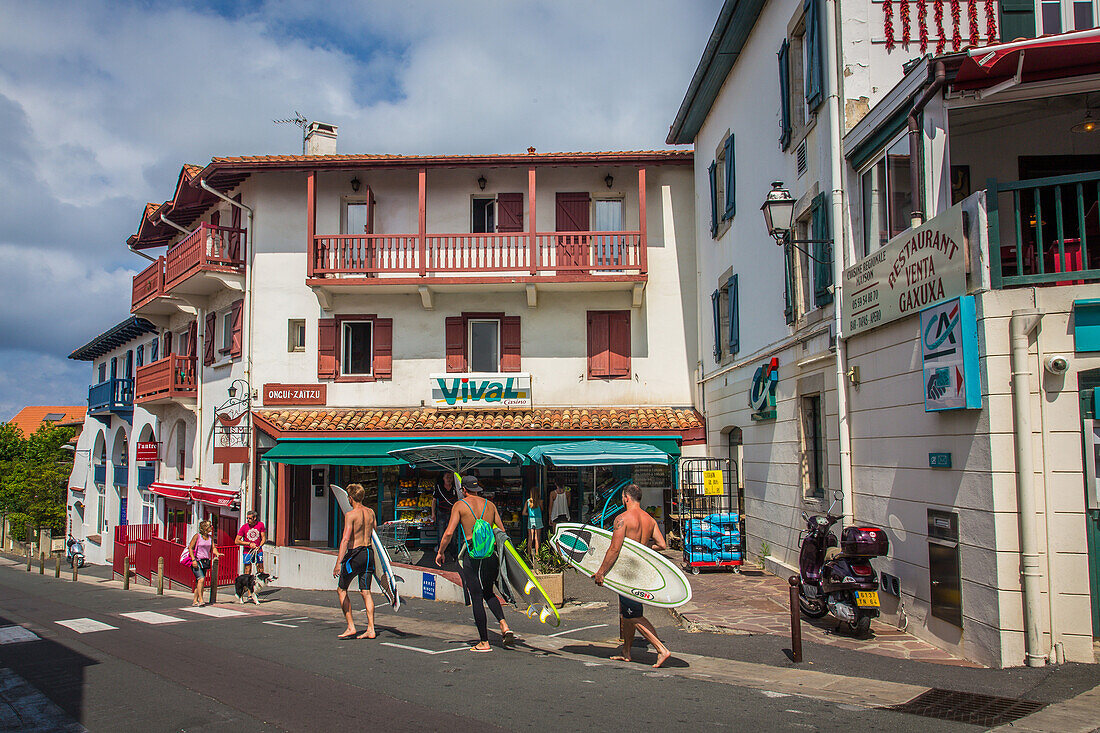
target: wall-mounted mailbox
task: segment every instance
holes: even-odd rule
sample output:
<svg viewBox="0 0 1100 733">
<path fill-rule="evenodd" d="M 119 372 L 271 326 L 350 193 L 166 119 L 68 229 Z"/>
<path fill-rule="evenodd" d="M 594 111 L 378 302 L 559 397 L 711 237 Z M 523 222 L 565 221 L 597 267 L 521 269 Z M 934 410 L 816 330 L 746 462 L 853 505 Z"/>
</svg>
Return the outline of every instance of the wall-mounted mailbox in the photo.
<svg viewBox="0 0 1100 733">
<path fill-rule="evenodd" d="M 931 611 L 932 616 L 961 627 L 963 623 L 961 604 L 961 575 L 959 545 L 958 514 L 954 512 L 948 512 L 929 509 L 927 513 L 928 521 L 928 547 Z"/>
</svg>

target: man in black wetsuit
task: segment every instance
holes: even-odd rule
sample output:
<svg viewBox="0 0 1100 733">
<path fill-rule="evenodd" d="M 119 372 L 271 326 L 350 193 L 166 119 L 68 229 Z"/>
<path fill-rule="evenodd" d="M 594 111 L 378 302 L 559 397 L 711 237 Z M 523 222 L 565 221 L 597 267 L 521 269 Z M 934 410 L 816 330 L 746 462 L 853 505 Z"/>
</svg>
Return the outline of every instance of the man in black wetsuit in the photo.
<svg viewBox="0 0 1100 733">
<path fill-rule="evenodd" d="M 359 587 L 365 603 L 367 618 L 367 630 L 357 638 L 373 639 L 376 635 L 374 624 L 374 606 L 370 591 L 372 574 L 371 537 L 376 524 L 376 519 L 373 510 L 363 505 L 365 490 L 360 484 L 351 484 L 346 488 L 352 507 L 344 516 L 345 524 L 338 554 L 339 559 L 333 570 L 333 577 L 338 577 L 338 595 L 341 608 L 348 626 L 338 637 L 344 639 L 355 636 L 357 631 L 353 618 L 350 599 L 347 592 L 353 578 L 358 578 Z"/>
</svg>

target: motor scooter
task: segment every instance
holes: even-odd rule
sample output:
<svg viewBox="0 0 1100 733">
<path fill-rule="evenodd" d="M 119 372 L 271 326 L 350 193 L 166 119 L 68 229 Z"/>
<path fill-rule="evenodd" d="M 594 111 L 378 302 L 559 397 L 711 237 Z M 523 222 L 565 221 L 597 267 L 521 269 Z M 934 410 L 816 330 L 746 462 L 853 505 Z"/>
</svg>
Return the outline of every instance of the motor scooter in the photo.
<svg viewBox="0 0 1100 733">
<path fill-rule="evenodd" d="M 830 528 L 842 518 L 831 514 L 809 516 L 803 512 L 807 527 L 800 536 L 799 570 L 801 579 L 799 594 L 800 607 L 803 614 L 816 620 L 831 612 L 844 629 L 857 636 L 867 636 L 871 620 L 879 615 L 878 577 L 869 559 L 888 555 L 889 545 L 886 534 L 881 528 L 865 526 L 849 526 L 842 530 L 840 543 Z"/>
<path fill-rule="evenodd" d="M 71 534 L 67 536 L 66 545 L 66 559 L 69 563 L 71 567 L 83 568 L 85 564 L 84 551 L 84 545 L 82 541 L 77 539 Z"/>
</svg>

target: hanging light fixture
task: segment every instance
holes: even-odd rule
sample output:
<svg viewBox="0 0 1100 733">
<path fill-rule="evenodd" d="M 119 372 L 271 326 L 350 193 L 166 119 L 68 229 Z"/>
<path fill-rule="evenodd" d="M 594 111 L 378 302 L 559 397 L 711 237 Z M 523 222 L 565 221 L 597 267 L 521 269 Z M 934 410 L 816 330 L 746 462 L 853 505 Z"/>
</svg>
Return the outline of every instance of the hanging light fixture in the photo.
<svg viewBox="0 0 1100 733">
<path fill-rule="evenodd" d="M 487 182 L 486 178 L 482 175 L 476 180 L 480 190 L 484 190 L 486 188 Z"/>
<path fill-rule="evenodd" d="M 350 181 L 350 184 L 353 192 L 359 192 L 361 185 L 361 183 L 357 176 Z"/>
<path fill-rule="evenodd" d="M 1083 120 L 1074 125 L 1070 128 L 1072 133 L 1091 133 L 1100 130 L 1100 122 L 1091 116 L 1091 111 L 1087 109 Z"/>
<path fill-rule="evenodd" d="M 606 183 L 608 189 L 612 188 L 614 181 L 613 175 L 609 172 L 603 181 Z"/>
</svg>

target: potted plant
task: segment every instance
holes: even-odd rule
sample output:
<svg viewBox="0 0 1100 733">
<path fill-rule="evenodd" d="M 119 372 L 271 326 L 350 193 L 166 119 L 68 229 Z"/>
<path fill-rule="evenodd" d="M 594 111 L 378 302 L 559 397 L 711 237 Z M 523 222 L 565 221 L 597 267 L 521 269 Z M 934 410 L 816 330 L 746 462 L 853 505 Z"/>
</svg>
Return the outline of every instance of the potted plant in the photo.
<svg viewBox="0 0 1100 733">
<path fill-rule="evenodd" d="M 551 601 L 557 606 L 562 606 L 564 602 L 564 578 L 563 571 L 570 565 L 547 543 L 541 543 L 538 552 L 533 559 L 533 568 L 536 578 Z M 518 553 L 530 567 L 532 560 L 527 549 L 526 539 L 517 549 Z"/>
</svg>

